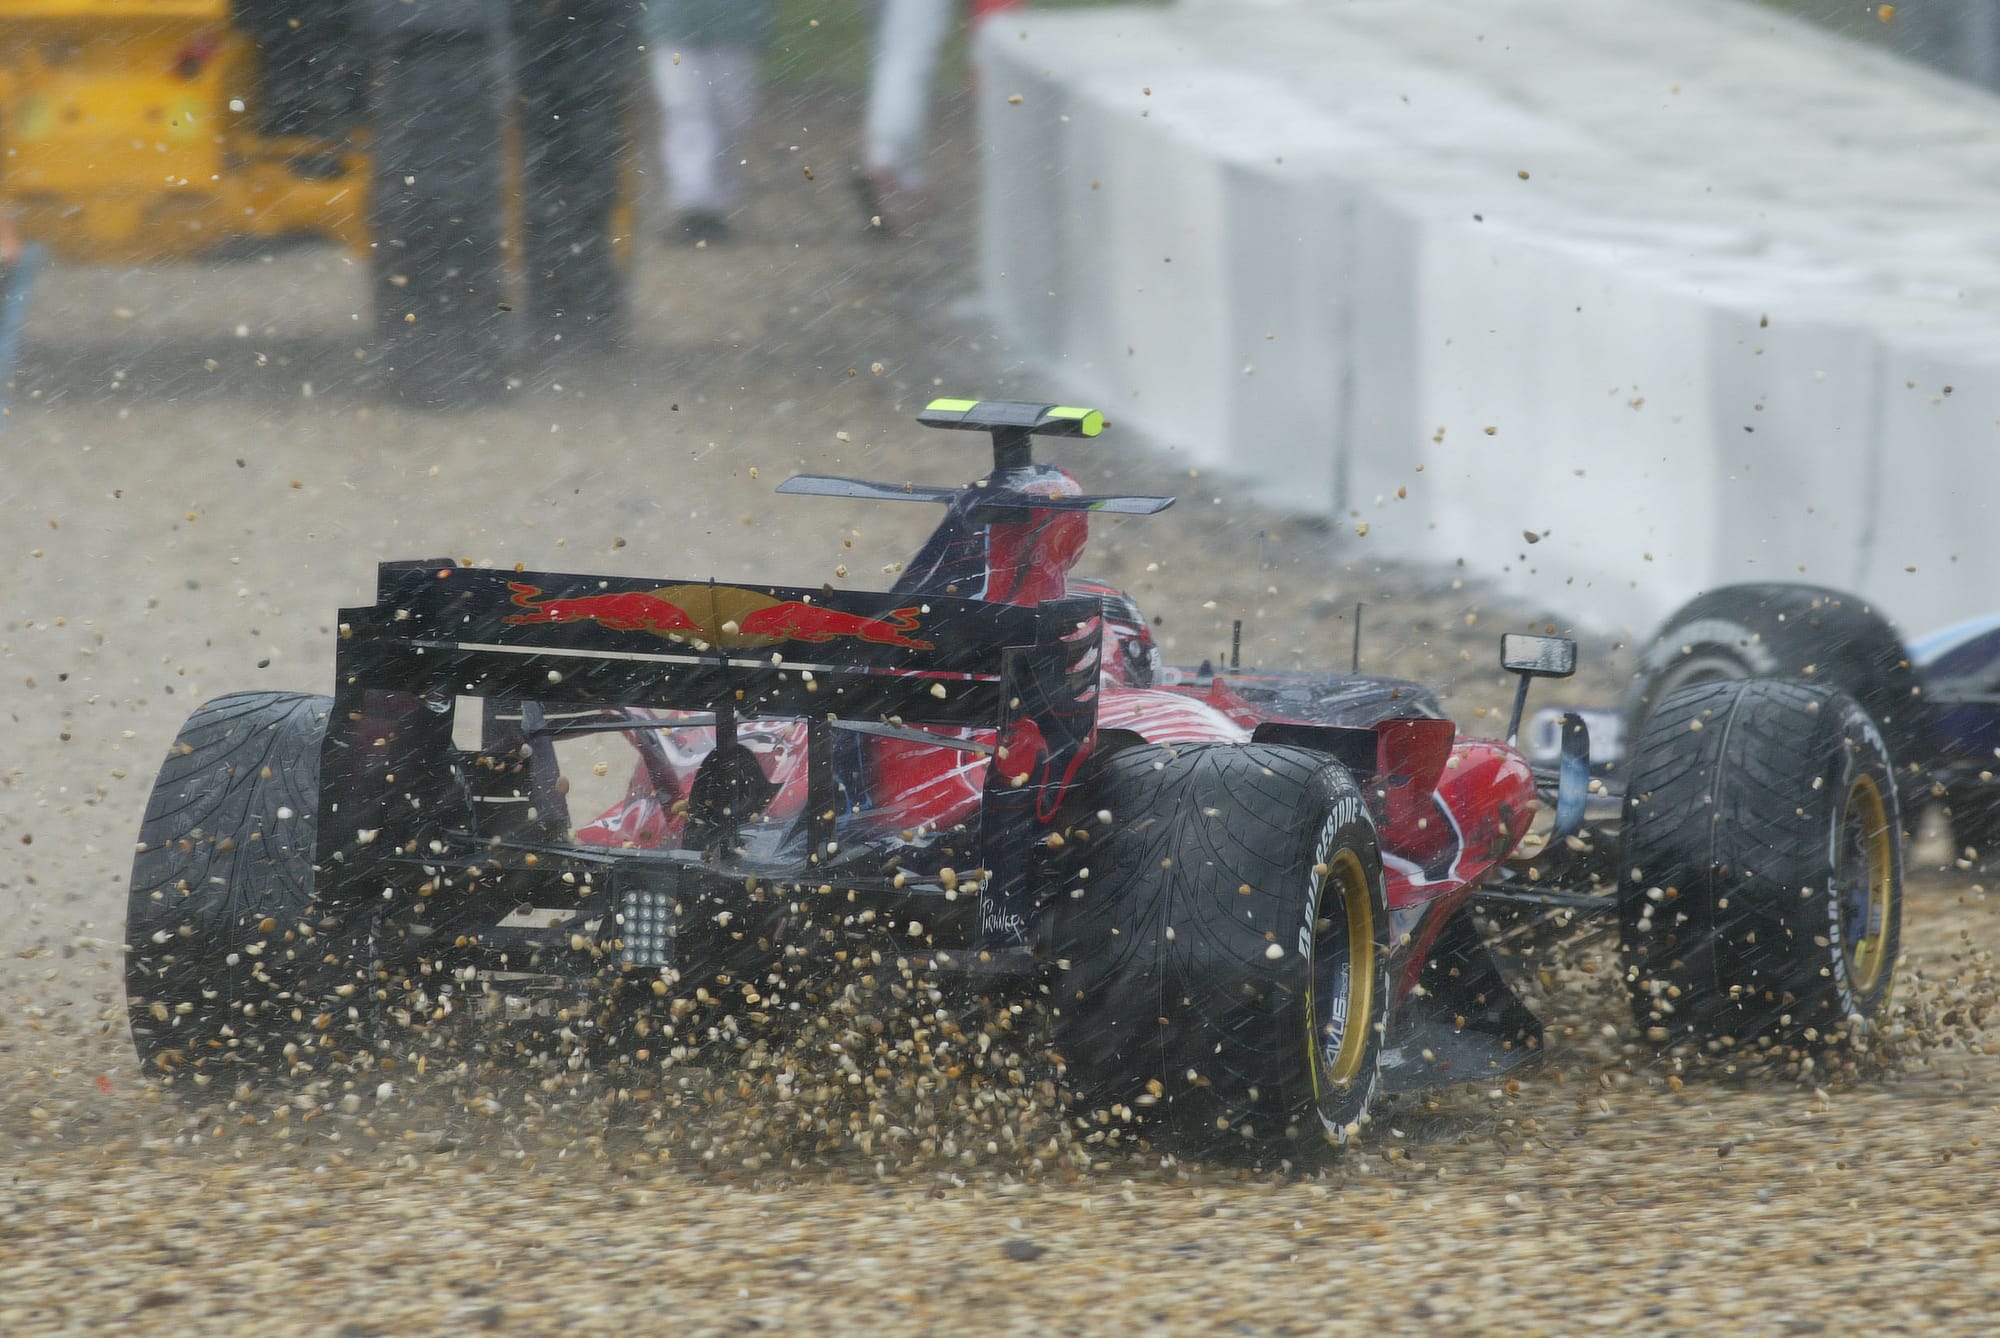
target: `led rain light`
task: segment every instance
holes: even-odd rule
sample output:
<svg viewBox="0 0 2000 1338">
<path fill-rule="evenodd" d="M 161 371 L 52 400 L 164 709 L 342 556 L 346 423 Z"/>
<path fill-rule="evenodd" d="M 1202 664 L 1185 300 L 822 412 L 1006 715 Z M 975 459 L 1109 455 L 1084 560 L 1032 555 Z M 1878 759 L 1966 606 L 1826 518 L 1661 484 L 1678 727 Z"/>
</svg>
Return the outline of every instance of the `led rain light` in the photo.
<svg viewBox="0 0 2000 1338">
<path fill-rule="evenodd" d="M 668 892 L 664 890 L 632 890 L 623 895 L 619 919 L 624 961 L 633 967 L 664 968 L 673 965 L 673 929 L 676 918 Z"/>
</svg>

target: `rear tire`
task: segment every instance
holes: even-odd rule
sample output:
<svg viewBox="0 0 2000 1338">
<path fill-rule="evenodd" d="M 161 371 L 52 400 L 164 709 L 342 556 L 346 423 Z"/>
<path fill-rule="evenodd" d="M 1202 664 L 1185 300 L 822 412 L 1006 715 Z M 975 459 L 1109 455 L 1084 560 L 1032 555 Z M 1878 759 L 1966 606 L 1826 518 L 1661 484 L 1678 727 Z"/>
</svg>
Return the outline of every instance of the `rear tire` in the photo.
<svg viewBox="0 0 2000 1338">
<path fill-rule="evenodd" d="M 139 837 L 128 900 L 126 994 L 133 1039 L 141 1062 L 154 1071 L 209 1073 L 228 1067 L 284 1073 L 327 1032 L 316 1024 L 325 1009 L 318 986 L 330 982 L 311 923 L 321 744 L 331 708 L 330 698 L 292 693 L 243 693 L 216 699 L 197 710 L 183 726 L 155 782 Z"/>
<path fill-rule="evenodd" d="M 1089 822 L 1053 915 L 1056 1041 L 1086 1119 L 1119 1108 L 1196 1154 L 1287 1155 L 1350 1140 L 1368 1118 L 1379 1087 L 1378 1061 L 1388 997 L 1388 926 L 1376 833 L 1359 789 L 1345 769 L 1320 753 L 1266 744 L 1127 747 L 1104 762 L 1095 803 L 1111 820 Z"/>
<path fill-rule="evenodd" d="M 1622 832 L 1619 908 L 1631 1008 L 1638 1028 L 1656 1045 L 1765 1042 L 1784 1046 L 1825 1043 L 1848 1026 L 1873 1022 L 1890 997 L 1900 942 L 1903 842 L 1887 752 L 1869 715 L 1844 693 L 1787 680 L 1700 683 L 1671 694 L 1652 712 L 1633 755 Z"/>
</svg>

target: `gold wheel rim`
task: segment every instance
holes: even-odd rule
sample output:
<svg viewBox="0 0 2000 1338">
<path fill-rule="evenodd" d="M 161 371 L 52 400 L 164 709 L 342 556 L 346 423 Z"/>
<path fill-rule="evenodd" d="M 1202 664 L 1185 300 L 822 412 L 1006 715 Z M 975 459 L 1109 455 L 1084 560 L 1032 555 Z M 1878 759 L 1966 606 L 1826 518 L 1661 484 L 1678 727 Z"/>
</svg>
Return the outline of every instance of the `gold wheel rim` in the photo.
<svg viewBox="0 0 2000 1338">
<path fill-rule="evenodd" d="M 1315 957 L 1307 997 L 1308 1042 L 1312 1051 L 1316 1096 L 1321 1074 L 1337 1089 L 1347 1088 L 1363 1076 L 1374 1017 L 1377 970 L 1374 908 L 1365 866 L 1355 852 L 1343 849 L 1330 859 L 1317 903 L 1319 920 L 1324 920 L 1331 899 L 1339 902 L 1346 946 L 1344 998 L 1326 1000 L 1326 1016 L 1322 1018 L 1320 964 L 1317 948 L 1323 937 L 1315 924 Z M 1327 984 L 1339 984 L 1337 973 Z"/>
<path fill-rule="evenodd" d="M 1893 850 L 1886 803 L 1874 777 L 1862 774 L 1851 783 L 1843 816 L 1843 845 L 1859 856 L 1859 870 L 1867 880 L 1865 904 L 1849 886 L 1839 888 L 1843 921 L 1842 948 L 1855 993 L 1872 992 L 1882 977 L 1887 956 L 1894 888 Z M 1848 918 L 1850 910 L 1866 912 L 1857 930 Z M 1843 857 L 1842 871 L 1849 866 Z"/>
</svg>

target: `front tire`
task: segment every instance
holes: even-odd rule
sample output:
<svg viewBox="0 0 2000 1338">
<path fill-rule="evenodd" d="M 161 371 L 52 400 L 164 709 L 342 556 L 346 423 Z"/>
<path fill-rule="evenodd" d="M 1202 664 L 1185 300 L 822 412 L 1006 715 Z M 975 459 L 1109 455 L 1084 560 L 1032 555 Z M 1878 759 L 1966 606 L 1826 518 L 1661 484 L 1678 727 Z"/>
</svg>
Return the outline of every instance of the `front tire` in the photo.
<svg viewBox="0 0 2000 1338">
<path fill-rule="evenodd" d="M 1619 904 L 1629 998 L 1636 1025 L 1654 1045 L 1811 1045 L 1875 1020 L 1888 1004 L 1899 950 L 1902 903 L 1902 836 L 1889 756 L 1870 715 L 1844 693 L 1786 680 L 1701 683 L 1669 695 L 1650 716 L 1634 754 L 1622 830 Z"/>
<path fill-rule="evenodd" d="M 1379 1089 L 1378 1061 L 1388 998 L 1388 926 L 1376 832 L 1358 786 L 1342 766 L 1310 750 L 1265 745 L 1126 748 L 1105 761 L 1096 797 L 1101 816 L 1090 821 L 1054 911 L 1052 945 L 1057 966 L 1056 1039 L 1085 1117 L 1128 1110 L 1195 1154 L 1281 1155 L 1349 1141 L 1366 1121 Z"/>
<path fill-rule="evenodd" d="M 1676 610 L 1640 651 L 1640 664 L 1626 700 L 1626 739 L 1637 741 L 1656 705 L 1680 689 L 1700 683 L 1767 677 L 1802 679 L 1846 692 L 1876 721 L 1898 770 L 1898 787 L 1907 819 L 1914 824 L 1929 788 L 1922 774 L 1935 752 L 1921 676 L 1891 623 L 1859 597 L 1823 587 L 1789 583 L 1750 583 L 1709 590 Z"/>
</svg>

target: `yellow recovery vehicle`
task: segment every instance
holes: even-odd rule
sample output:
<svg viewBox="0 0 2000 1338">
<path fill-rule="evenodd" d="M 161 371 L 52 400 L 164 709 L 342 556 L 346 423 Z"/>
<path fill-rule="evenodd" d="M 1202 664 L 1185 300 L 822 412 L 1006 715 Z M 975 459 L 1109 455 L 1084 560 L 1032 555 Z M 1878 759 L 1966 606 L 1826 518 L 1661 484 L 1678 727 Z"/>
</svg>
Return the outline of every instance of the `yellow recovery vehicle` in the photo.
<svg viewBox="0 0 2000 1338">
<path fill-rule="evenodd" d="M 0 200 L 24 236 L 74 261 L 138 264 L 194 257 L 247 239 L 329 238 L 368 258 L 374 285 L 374 363 L 397 397 L 440 406 L 481 400 L 499 388 L 520 354 L 594 352 L 623 334 L 632 215 L 624 180 L 637 70 L 629 0 L 0 0 Z"/>
</svg>

